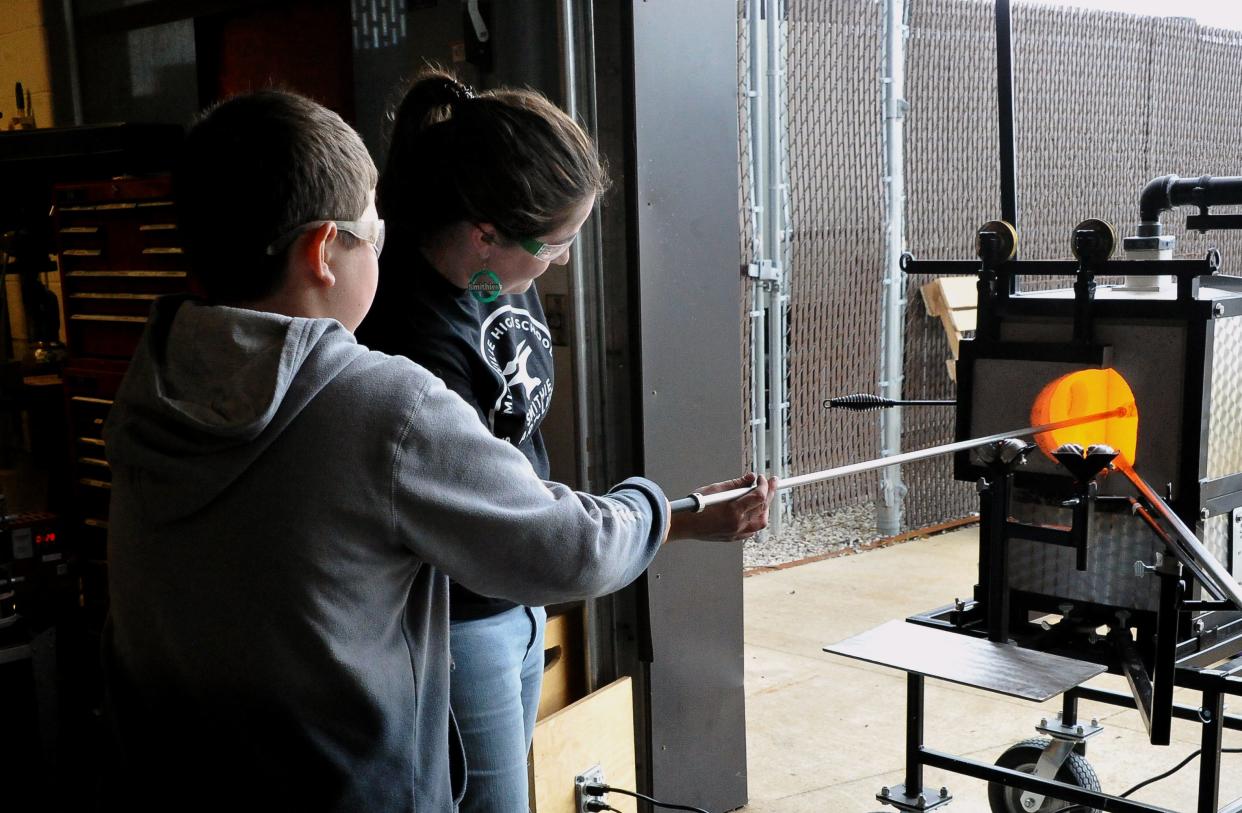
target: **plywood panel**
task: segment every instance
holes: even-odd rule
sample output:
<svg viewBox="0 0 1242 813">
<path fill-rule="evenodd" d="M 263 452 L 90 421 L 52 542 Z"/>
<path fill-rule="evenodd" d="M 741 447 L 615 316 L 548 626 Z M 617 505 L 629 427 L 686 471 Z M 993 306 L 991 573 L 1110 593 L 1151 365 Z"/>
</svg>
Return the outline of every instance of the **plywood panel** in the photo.
<svg viewBox="0 0 1242 813">
<path fill-rule="evenodd" d="M 602 767 L 605 784 L 633 790 L 636 786 L 632 686 L 630 677 L 624 677 L 540 721 L 536 726 L 531 753 L 531 813 L 575 813 L 574 777 L 595 765 Z M 611 793 L 607 799 L 610 805 L 626 813 L 636 813 L 635 799 Z"/>
<path fill-rule="evenodd" d="M 43 23 L 43 16 L 39 0 L 0 0 L 0 34 L 5 34 L 32 28 L 41 27 Z M 5 107 L 6 113 L 9 108 Z"/>
<path fill-rule="evenodd" d="M 577 605 L 549 613 L 544 638 L 545 666 L 537 719 L 542 719 L 580 699 L 586 694 L 586 645 L 582 605 Z"/>
</svg>

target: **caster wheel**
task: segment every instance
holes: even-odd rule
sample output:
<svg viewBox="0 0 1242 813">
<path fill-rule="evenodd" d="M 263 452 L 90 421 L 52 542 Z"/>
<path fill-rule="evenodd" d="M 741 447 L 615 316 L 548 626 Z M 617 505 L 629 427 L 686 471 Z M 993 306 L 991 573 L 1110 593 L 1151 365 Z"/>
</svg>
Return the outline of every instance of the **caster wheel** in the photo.
<svg viewBox="0 0 1242 813">
<path fill-rule="evenodd" d="M 1037 809 L 1025 809 L 1021 803 L 1022 790 L 995 783 L 989 783 L 988 794 L 991 813 L 1098 813 L 1097 809 L 1079 805 L 1069 806 L 1064 802 L 1048 796 Z M 1040 755 L 1051 742 L 1046 738 L 1032 738 L 1020 742 L 1007 749 L 996 761 L 996 765 L 1020 772 L 1031 774 L 1035 773 Z M 1100 791 L 1101 787 L 1094 771 L 1084 757 L 1076 753 L 1071 753 L 1054 778 L 1058 781 L 1089 790 Z"/>
</svg>

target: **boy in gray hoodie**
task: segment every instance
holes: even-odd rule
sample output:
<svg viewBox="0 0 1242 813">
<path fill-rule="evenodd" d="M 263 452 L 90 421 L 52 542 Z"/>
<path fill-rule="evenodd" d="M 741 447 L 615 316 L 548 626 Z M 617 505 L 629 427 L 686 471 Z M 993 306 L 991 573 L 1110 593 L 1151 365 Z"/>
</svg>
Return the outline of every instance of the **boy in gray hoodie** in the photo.
<svg viewBox="0 0 1242 813">
<path fill-rule="evenodd" d="M 373 300 L 384 231 L 374 206 L 375 169 L 358 136 L 332 112 L 293 94 L 269 91 L 233 99 L 215 108 L 190 131 L 176 181 L 180 224 L 205 301 L 185 297 L 160 300 L 111 411 L 105 433 L 113 477 L 109 546 L 111 608 L 104 653 L 111 716 L 118 740 L 118 769 L 109 781 L 108 805 L 130 809 L 283 809 L 347 811 L 452 811 L 462 791 L 460 750 L 448 709 L 447 602 L 449 577 L 479 593 L 537 606 L 612 592 L 638 577 L 666 538 L 741 539 L 764 527 L 772 489 L 761 476 L 712 485 L 705 492 L 755 483 L 752 493 L 730 504 L 671 521 L 663 493 L 650 481 L 633 477 L 599 498 L 539 479 L 518 449 L 489 435 L 466 404 L 421 366 L 360 347 L 351 335 Z"/>
</svg>

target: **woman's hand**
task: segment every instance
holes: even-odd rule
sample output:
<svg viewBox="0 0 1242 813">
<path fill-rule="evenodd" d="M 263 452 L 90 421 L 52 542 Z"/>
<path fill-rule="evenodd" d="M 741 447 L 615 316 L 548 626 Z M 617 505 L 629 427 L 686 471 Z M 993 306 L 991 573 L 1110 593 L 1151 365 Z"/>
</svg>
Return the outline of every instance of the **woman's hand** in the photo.
<svg viewBox="0 0 1242 813">
<path fill-rule="evenodd" d="M 748 538 L 767 526 L 769 507 L 776 492 L 778 480 L 747 472 L 743 477 L 698 488 L 696 492 L 704 495 L 753 486 L 751 491 L 736 499 L 711 506 L 699 513 L 685 512 L 672 515 L 667 541 L 682 539 L 694 539 L 729 542 Z"/>
</svg>

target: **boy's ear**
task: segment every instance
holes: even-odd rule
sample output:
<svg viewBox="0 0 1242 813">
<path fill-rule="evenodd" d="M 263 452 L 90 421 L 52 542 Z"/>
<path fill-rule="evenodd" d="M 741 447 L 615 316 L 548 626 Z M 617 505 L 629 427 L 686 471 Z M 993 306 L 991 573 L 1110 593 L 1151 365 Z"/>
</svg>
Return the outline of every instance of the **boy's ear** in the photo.
<svg viewBox="0 0 1242 813">
<path fill-rule="evenodd" d="M 305 238 L 299 241 L 294 254 L 298 267 L 294 272 L 303 274 L 305 279 L 317 287 L 332 287 L 335 283 L 335 278 L 328 262 L 332 251 L 336 246 L 337 227 L 334 223 L 326 222 L 308 232 Z"/>
</svg>

